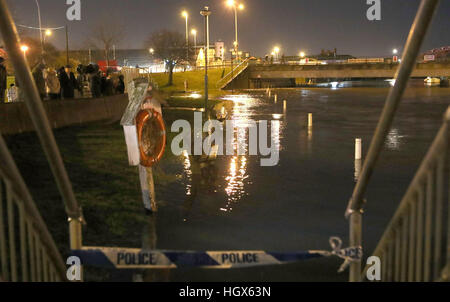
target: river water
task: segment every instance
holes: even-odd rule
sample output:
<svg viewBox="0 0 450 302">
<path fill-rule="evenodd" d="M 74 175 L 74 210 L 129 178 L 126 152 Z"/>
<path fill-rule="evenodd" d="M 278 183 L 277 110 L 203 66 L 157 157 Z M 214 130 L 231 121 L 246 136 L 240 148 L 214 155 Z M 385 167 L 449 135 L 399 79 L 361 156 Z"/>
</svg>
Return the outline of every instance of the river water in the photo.
<svg viewBox="0 0 450 302">
<path fill-rule="evenodd" d="M 243 127 L 250 121 L 275 120 L 275 140 L 280 151 L 279 164 L 273 167 L 261 167 L 259 156 L 219 156 L 202 178 L 198 172 L 201 168 L 191 156 L 180 156 L 178 162 L 166 168 L 176 174 L 180 180 L 167 187 L 156 189 L 161 206 L 151 237 L 157 235 L 157 248 L 162 249 L 191 250 L 258 250 L 286 252 L 316 249 L 329 250 L 329 237 L 336 236 L 343 238 L 344 245 L 348 244 L 348 223 L 343 215 L 353 189 L 358 166 L 354 159 L 354 138 L 362 138 L 365 156 L 389 89 L 384 87 L 334 89 L 324 88 L 274 90 L 270 98 L 264 90 L 225 96 L 222 99 L 233 101 L 232 117 Z M 412 85 L 406 92 L 367 192 L 367 203 L 364 218 L 363 242 L 365 257 L 372 252 L 394 212 L 442 123 L 444 113 L 450 102 L 450 89 Z M 348 274 L 337 274 L 341 260 L 334 257 L 289 265 L 235 270 L 212 270 L 184 269 L 171 272 L 169 279 L 173 281 L 345 281 Z M 248 134 L 236 135 L 235 145 L 247 145 Z M 308 128 L 308 114 L 312 114 L 313 126 Z"/>
</svg>

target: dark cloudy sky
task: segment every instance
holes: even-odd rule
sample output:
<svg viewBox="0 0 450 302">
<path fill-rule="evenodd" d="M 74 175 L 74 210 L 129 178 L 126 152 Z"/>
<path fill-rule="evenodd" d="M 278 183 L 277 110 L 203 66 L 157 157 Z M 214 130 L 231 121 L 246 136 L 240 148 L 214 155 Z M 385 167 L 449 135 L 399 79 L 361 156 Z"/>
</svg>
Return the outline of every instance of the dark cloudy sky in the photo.
<svg viewBox="0 0 450 302">
<path fill-rule="evenodd" d="M 393 48 L 402 48 L 419 5 L 420 0 L 382 0 L 382 20 L 369 22 L 366 17 L 368 6 L 365 0 L 241 0 L 247 7 L 239 16 L 239 37 L 241 49 L 250 50 L 254 55 L 261 56 L 267 53 L 277 44 L 285 55 L 297 54 L 301 49 L 308 53 L 318 53 L 322 49 L 330 49 L 337 48 L 339 53 L 345 53 L 361 56 L 376 56 L 389 55 Z M 211 42 L 221 38 L 230 48 L 234 34 L 234 21 L 232 12 L 226 6 L 224 0 L 82 0 L 82 20 L 69 22 L 66 18 L 66 0 L 39 0 L 42 13 L 43 26 L 53 27 L 69 24 L 72 48 L 80 48 L 93 25 L 98 20 L 108 15 L 110 22 L 119 22 L 125 27 L 126 35 L 119 48 L 142 48 L 145 40 L 151 32 L 165 28 L 184 33 L 185 23 L 180 14 L 183 8 L 190 12 L 190 26 L 201 30 L 203 20 L 199 13 L 202 6 L 209 5 L 213 13 L 210 20 Z M 425 50 L 450 44 L 450 0 L 442 0 L 431 30 L 424 45 Z M 38 22 L 35 0 L 10 0 L 14 5 L 18 22 L 26 25 L 37 26 Z M 60 32 L 51 39 L 59 47 L 64 47 L 64 33 Z"/>
</svg>

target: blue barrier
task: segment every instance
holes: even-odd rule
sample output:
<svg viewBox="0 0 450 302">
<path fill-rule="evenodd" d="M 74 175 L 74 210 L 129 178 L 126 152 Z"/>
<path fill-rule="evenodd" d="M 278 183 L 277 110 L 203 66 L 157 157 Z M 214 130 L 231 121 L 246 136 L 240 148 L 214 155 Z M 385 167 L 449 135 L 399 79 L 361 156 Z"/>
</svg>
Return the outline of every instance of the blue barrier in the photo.
<svg viewBox="0 0 450 302">
<path fill-rule="evenodd" d="M 228 269 L 287 264 L 321 257 L 338 256 L 346 261 L 339 271 L 343 271 L 348 264 L 354 261 L 360 261 L 362 257 L 362 248 L 360 247 L 341 249 L 342 241 L 338 238 L 334 237 L 329 240 L 333 250 L 331 251 L 302 251 L 285 253 L 277 252 L 255 251 L 206 251 L 202 252 L 194 251 L 160 251 L 139 249 L 121 248 L 95 247 L 86 247 L 80 250 L 76 250 L 72 251 L 72 256 L 79 257 L 83 265 L 115 269 L 168 269 L 194 267 L 220 269 Z"/>
</svg>

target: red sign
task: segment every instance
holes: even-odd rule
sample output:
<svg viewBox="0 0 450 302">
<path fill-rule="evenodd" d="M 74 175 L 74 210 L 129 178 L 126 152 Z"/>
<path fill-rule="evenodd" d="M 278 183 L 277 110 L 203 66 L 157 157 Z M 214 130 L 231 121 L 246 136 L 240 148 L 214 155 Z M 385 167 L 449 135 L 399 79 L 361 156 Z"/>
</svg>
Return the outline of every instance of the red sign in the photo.
<svg viewBox="0 0 450 302">
<path fill-rule="evenodd" d="M 435 61 L 435 55 L 425 55 L 424 57 L 424 61 Z"/>
<path fill-rule="evenodd" d="M 396 63 L 398 62 L 398 56 L 394 56 L 393 58 L 393 62 Z"/>
<path fill-rule="evenodd" d="M 117 60 L 112 60 L 108 61 L 109 63 L 107 64 L 106 60 L 102 61 L 98 61 L 98 63 L 100 70 L 105 73 L 107 72 L 107 68 L 108 69 L 116 71 L 118 70 L 118 64 Z"/>
</svg>

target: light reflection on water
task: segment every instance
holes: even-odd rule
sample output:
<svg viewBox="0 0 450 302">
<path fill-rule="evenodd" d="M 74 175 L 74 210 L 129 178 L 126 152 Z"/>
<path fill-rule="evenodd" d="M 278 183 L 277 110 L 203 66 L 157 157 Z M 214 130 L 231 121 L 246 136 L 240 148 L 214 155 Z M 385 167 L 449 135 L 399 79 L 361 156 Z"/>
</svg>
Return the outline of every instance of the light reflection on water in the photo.
<svg viewBox="0 0 450 302">
<path fill-rule="evenodd" d="M 219 178 L 223 180 L 222 191 L 225 195 L 226 201 L 220 205 L 219 211 L 231 213 L 234 206 L 240 202 L 246 196 L 248 196 L 248 187 L 251 183 L 251 175 L 249 175 L 248 167 L 251 159 L 257 164 L 259 164 L 259 156 L 249 156 L 249 127 L 260 121 L 254 118 L 259 116 L 256 110 L 260 109 L 260 106 L 268 102 L 262 98 L 246 95 L 231 95 L 223 97 L 223 100 L 233 101 L 233 105 L 232 112 L 229 119 L 234 121 L 234 126 L 232 138 L 232 147 L 235 155 L 231 156 L 224 156 L 220 159 L 227 162 L 226 175 L 219 175 Z M 285 114 L 275 114 L 261 116 L 261 120 L 268 119 L 268 136 L 266 139 L 269 146 L 273 142 L 277 151 L 282 150 L 282 143 L 283 131 L 287 120 L 281 120 Z M 185 187 L 186 196 L 191 196 L 193 188 L 193 170 L 192 161 L 187 152 L 183 153 L 183 160 L 184 178 L 186 182 Z M 284 113 L 286 113 L 286 101 L 283 107 Z M 271 132 L 273 136 L 271 141 Z M 260 139 L 258 135 L 258 144 Z M 274 108 L 275 112 L 278 109 Z M 224 153 L 226 149 L 224 146 Z"/>
<path fill-rule="evenodd" d="M 397 151 L 400 150 L 403 143 L 403 138 L 404 140 L 405 136 L 401 135 L 398 129 L 394 128 L 393 127 L 389 133 L 386 140 L 386 145 L 388 149 Z"/>
</svg>

